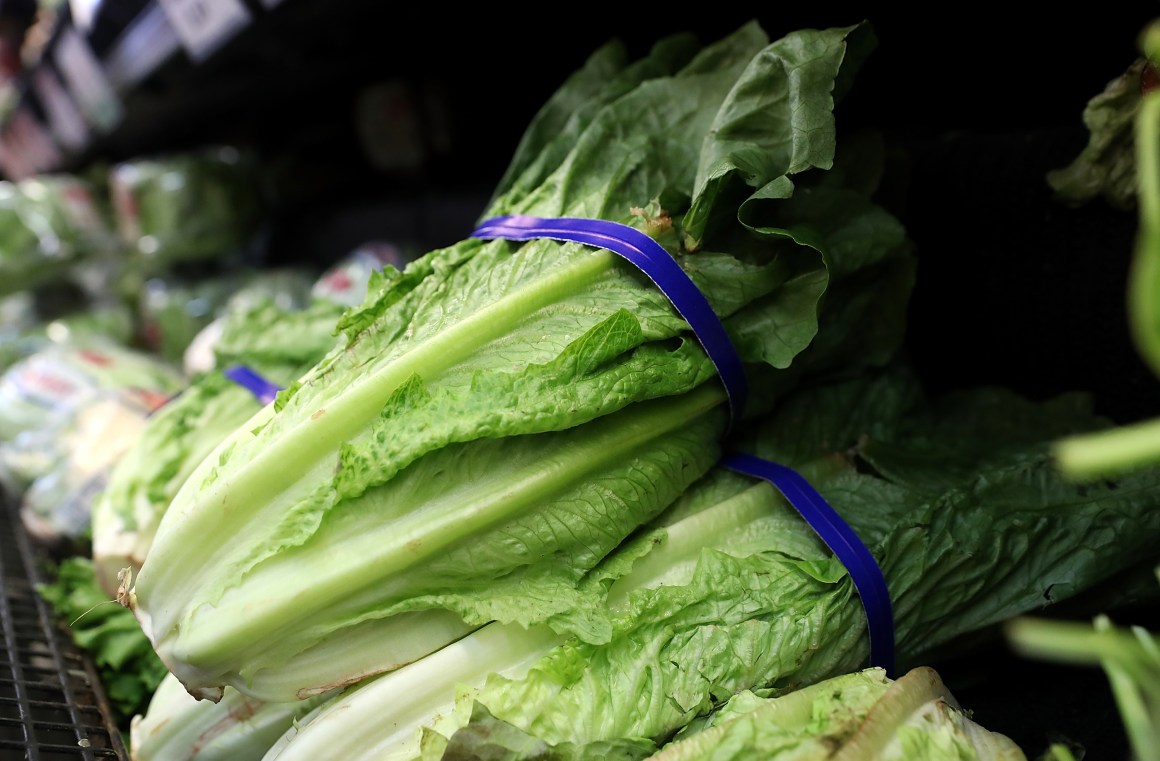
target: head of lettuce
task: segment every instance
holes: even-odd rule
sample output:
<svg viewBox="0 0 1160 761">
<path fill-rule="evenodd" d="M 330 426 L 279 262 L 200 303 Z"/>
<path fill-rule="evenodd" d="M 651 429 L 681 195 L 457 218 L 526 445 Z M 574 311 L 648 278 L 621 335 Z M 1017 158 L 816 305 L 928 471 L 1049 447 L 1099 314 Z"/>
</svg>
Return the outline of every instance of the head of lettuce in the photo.
<svg viewBox="0 0 1160 761">
<path fill-rule="evenodd" d="M 218 700 L 225 685 L 264 700 L 298 700 L 399 668 L 490 622 L 540 627 L 591 642 L 607 641 L 611 627 L 580 580 L 637 529 L 653 519 L 718 462 L 726 433 L 808 381 L 886 362 L 900 345 L 915 267 L 909 240 L 897 219 L 872 201 L 864 144 L 840 151 L 834 111 L 875 40 L 868 25 L 801 30 L 774 41 L 754 22 L 707 46 L 688 34 L 664 38 L 637 61 L 616 41 L 601 48 L 549 99 L 528 129 L 483 218 L 515 214 L 607 220 L 636 228 L 659 242 L 706 297 L 745 366 L 751 389 L 747 407 L 733 410 L 713 364 L 687 320 L 641 271 L 605 248 L 543 239 L 521 242 L 470 238 L 379 274 L 363 302 L 340 318 L 334 349 L 220 444 L 188 478 L 165 513 L 144 564 L 121 594 L 171 672 L 197 697 Z"/>
</svg>

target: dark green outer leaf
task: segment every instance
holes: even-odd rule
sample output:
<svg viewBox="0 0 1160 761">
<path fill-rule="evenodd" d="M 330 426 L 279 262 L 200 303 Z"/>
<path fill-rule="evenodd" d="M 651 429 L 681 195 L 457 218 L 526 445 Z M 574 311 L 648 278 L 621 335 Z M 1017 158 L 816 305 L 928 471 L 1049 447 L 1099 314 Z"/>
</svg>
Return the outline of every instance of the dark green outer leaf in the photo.
<svg viewBox="0 0 1160 761">
<path fill-rule="evenodd" d="M 760 191 L 770 183 L 784 184 L 784 178 L 814 168 L 831 168 L 836 140 L 832 94 L 833 82 L 846 63 L 846 35 L 859 28 L 822 30 L 802 30 L 775 42 L 754 57 L 745 73 L 737 80 L 714 120 L 701 151 L 692 205 L 682 221 L 690 250 L 696 250 L 711 231 L 709 212 L 729 184 L 738 182 Z M 794 97 L 809 92 L 808 98 Z M 771 122 L 780 126 L 769 130 Z"/>
</svg>

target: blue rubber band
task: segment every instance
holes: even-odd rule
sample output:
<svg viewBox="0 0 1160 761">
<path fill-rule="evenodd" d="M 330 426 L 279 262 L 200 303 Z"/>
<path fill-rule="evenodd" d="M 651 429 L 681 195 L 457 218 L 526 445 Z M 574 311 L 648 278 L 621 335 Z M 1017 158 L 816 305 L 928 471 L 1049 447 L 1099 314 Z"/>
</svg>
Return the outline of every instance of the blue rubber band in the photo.
<svg viewBox="0 0 1160 761">
<path fill-rule="evenodd" d="M 688 323 L 716 368 L 727 393 L 733 420 L 739 419 L 743 411 L 748 393 L 748 385 L 743 365 L 724 328 L 701 291 L 668 252 L 647 234 L 629 226 L 605 220 L 576 218 L 546 218 L 519 215 L 486 219 L 472 234 L 472 238 L 501 238 L 523 241 L 540 238 L 547 238 L 582 243 L 606 249 L 632 262 L 653 281 Z"/>
<path fill-rule="evenodd" d="M 247 389 L 264 405 L 272 402 L 281 388 L 268 380 L 250 368 L 240 365 L 233 365 L 222 372 L 226 377 Z"/>
<path fill-rule="evenodd" d="M 747 454 L 727 455 L 721 463 L 724 467 L 769 481 L 782 493 L 846 567 L 865 608 L 869 632 L 871 665 L 882 667 L 892 679 L 894 670 L 894 631 L 892 606 L 884 576 L 879 566 L 865 545 L 829 504 L 800 474 L 785 466 Z"/>
<path fill-rule="evenodd" d="M 748 390 L 743 365 L 723 326 L 702 293 L 672 257 L 656 241 L 635 228 L 605 220 L 574 218 L 543 218 L 521 215 L 486 219 L 471 235 L 480 239 L 499 238 L 521 241 L 543 238 L 577 242 L 603 248 L 624 257 L 643 271 L 660 289 L 689 324 L 716 367 L 727 392 L 734 420 L 741 414 Z M 724 458 L 722 466 L 772 482 L 846 567 L 865 608 L 870 638 L 870 662 L 894 676 L 894 630 L 892 606 L 883 573 L 865 545 L 817 491 L 804 478 L 790 468 L 751 455 L 737 454 Z"/>
</svg>

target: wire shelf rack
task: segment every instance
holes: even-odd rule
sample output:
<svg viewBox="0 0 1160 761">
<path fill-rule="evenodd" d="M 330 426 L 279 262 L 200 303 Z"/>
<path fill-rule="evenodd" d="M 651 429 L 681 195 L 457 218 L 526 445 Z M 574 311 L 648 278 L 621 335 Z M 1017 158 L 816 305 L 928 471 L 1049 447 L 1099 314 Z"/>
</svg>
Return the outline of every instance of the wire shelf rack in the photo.
<svg viewBox="0 0 1160 761">
<path fill-rule="evenodd" d="M 111 718 L 112 712 L 94 667 L 76 646 L 67 630 L 55 620 L 51 609 L 35 589 L 45 579 L 41 571 L 44 558 L 30 540 L 10 500 L 4 500 L 0 525 L 0 626 L 4 648 L 0 655 L 0 760 L 50 761 L 103 760 L 124 761 L 129 758 L 122 736 Z"/>
</svg>

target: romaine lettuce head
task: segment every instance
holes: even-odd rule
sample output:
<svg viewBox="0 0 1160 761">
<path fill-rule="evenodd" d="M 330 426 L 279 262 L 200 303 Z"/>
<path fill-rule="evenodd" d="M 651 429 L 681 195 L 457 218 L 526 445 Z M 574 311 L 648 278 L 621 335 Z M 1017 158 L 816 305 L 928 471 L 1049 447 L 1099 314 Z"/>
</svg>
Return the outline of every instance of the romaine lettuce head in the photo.
<svg viewBox="0 0 1160 761">
<path fill-rule="evenodd" d="M 24 290 L 31 290 L 60 276 L 78 261 L 78 251 L 64 246 L 37 208 L 37 202 L 25 194 L 17 182 L 0 180 L 0 294 L 14 294 Z"/>
<path fill-rule="evenodd" d="M 267 761 L 317 758 L 320 747 L 342 756 L 398 759 L 439 758 L 453 743 L 465 756 L 488 746 L 496 721 L 526 749 L 569 749 L 567 757 L 597 757 L 615 742 L 621 758 L 642 758 L 701 726 L 739 692 L 780 695 L 865 667 L 870 651 L 865 611 L 847 570 L 770 483 L 716 467 L 673 502 L 646 530 L 634 534 L 577 584 L 590 595 L 585 617 L 606 622 L 610 634 L 601 642 L 546 628 L 493 622 L 414 663 L 368 680 L 329 701 L 281 738 Z M 786 396 L 775 412 L 735 432 L 736 447 L 793 468 L 806 477 L 871 549 L 885 576 L 893 604 L 897 662 L 907 671 L 944 646 L 966 641 L 1017 615 L 1063 601 L 1151 558 L 1159 529 L 1157 472 L 1141 473 L 1099 487 L 1071 483 L 1054 469 L 1047 449 L 1057 433 L 1101 424 L 1080 396 L 1033 402 L 1001 389 L 980 388 L 931 400 L 908 368 L 899 366 L 857 378 L 807 386 Z M 938 711 L 931 715 L 946 731 L 911 741 L 892 729 L 902 759 L 957 746 L 974 728 Z"/>
<path fill-rule="evenodd" d="M 116 164 L 110 170 L 108 180 L 112 200 L 114 224 L 122 241 L 128 248 L 127 260 L 130 267 L 148 273 L 164 272 L 178 263 L 236 256 L 250 245 L 261 224 L 264 205 L 252 156 L 232 146 L 212 146 L 197 150 L 139 157 Z"/>
<path fill-rule="evenodd" d="M 755 382 L 748 407 L 733 410 L 708 355 L 682 315 L 644 274 L 608 250 L 544 239 L 518 243 L 470 238 L 377 276 L 363 305 L 349 310 L 338 324 L 344 338 L 322 360 L 223 441 L 186 480 L 163 517 L 144 565 L 122 595 L 167 664 L 194 695 L 216 700 L 225 685 L 266 700 L 302 698 L 390 671 L 490 622 L 547 627 L 595 643 L 608 640 L 609 624 L 592 616 L 579 582 L 632 532 L 655 517 L 716 463 L 730 418 L 754 414 L 808 378 L 883 362 L 899 347 L 914 267 L 905 230 L 836 169 L 834 107 L 873 40 L 867 26 L 800 31 L 773 42 L 753 23 L 698 51 L 681 41 L 658 44 L 644 63 L 627 65 L 595 88 L 586 76 L 567 131 L 549 141 L 495 200 L 487 215 L 569 216 L 618 222 L 649 234 L 681 266 L 723 322 Z"/>
</svg>

